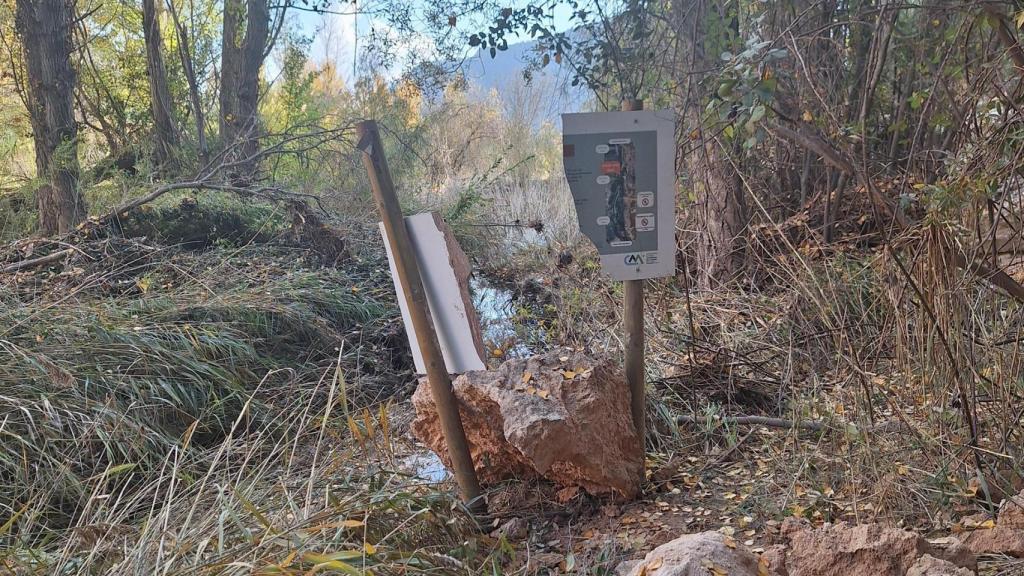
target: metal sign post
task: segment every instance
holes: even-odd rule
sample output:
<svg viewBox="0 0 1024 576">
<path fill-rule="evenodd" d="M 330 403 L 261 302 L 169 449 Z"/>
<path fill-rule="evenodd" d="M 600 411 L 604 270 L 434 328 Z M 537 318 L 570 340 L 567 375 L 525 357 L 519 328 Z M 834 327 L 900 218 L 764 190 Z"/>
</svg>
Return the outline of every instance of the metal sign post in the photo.
<svg viewBox="0 0 1024 576">
<path fill-rule="evenodd" d="M 427 301 L 418 265 L 383 151 L 377 125 L 372 119 L 357 124 L 358 145 L 382 220 L 401 287 L 404 294 L 411 322 L 415 329 L 417 342 L 424 362 L 430 387 L 463 502 L 475 512 L 484 512 L 487 506 L 481 497 L 481 490 L 473 465 L 456 399 L 437 338 L 430 320 Z"/>
<path fill-rule="evenodd" d="M 623 101 L 622 112 L 563 114 L 563 161 L 566 177 L 572 194 L 581 231 L 593 242 L 599 253 L 602 269 L 614 279 L 624 281 L 625 374 L 631 396 L 631 413 L 640 438 L 645 438 L 644 279 L 672 276 L 675 270 L 675 161 L 674 116 L 671 110 L 645 111 L 641 100 Z"/>
<path fill-rule="evenodd" d="M 626 341 L 624 366 L 626 378 L 631 395 L 631 413 L 641 442 L 641 446 L 645 446 L 646 433 L 645 412 L 645 342 L 644 319 L 644 279 L 626 279 L 623 286 L 624 298 L 623 321 Z M 643 110 L 643 100 L 624 100 L 621 107 L 624 112 Z"/>
</svg>

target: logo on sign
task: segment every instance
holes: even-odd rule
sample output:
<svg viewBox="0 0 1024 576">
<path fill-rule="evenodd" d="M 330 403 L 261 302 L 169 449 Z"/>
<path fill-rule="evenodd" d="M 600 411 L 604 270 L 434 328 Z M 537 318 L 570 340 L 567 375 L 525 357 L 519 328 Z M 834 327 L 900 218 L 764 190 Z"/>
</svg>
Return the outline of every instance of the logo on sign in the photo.
<svg viewBox="0 0 1024 576">
<path fill-rule="evenodd" d="M 638 253 L 629 254 L 624 257 L 625 264 L 631 266 L 644 264 L 644 258 L 642 254 Z"/>
</svg>

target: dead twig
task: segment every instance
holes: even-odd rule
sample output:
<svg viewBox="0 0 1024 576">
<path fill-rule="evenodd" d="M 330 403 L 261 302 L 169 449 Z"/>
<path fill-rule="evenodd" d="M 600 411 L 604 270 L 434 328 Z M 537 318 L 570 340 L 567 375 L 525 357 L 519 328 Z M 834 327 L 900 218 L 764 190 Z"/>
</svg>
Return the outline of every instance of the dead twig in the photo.
<svg viewBox="0 0 1024 576">
<path fill-rule="evenodd" d="M 821 422 L 807 421 L 796 421 L 779 418 L 760 416 L 736 416 L 732 417 L 714 417 L 713 421 L 719 423 L 730 425 L 739 425 L 762 426 L 776 428 L 791 429 L 795 428 L 804 430 L 817 431 L 823 431 L 827 428 L 825 424 Z M 688 415 L 680 415 L 676 417 L 677 424 L 701 424 L 705 420 Z"/>
<path fill-rule="evenodd" d="M 40 266 L 60 260 L 77 250 L 73 248 L 68 248 L 44 256 L 20 261 L 0 268 L 0 274 L 6 274 L 33 267 Z"/>
</svg>

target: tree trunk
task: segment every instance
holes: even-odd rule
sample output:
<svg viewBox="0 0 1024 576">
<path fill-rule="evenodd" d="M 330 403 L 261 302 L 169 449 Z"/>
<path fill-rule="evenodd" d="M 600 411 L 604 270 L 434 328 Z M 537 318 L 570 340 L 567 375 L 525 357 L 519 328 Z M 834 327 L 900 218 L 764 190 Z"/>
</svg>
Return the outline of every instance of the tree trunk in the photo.
<svg viewBox="0 0 1024 576">
<path fill-rule="evenodd" d="M 687 152 L 682 159 L 682 168 L 695 201 L 689 212 L 693 222 L 688 228 L 696 232 L 692 241 L 698 285 L 706 289 L 734 281 L 745 268 L 747 214 L 746 205 L 737 171 L 730 160 L 726 143 L 713 134 L 719 131 L 704 128 L 704 95 L 709 89 L 704 82 L 718 64 L 716 58 L 706 54 L 707 19 L 714 7 L 708 0 L 675 0 L 676 35 L 686 54 L 685 69 L 679 71 L 681 77 L 688 77 L 688 86 L 679 105 L 682 109 L 685 129 L 683 147 Z"/>
<path fill-rule="evenodd" d="M 239 163 L 234 177 L 241 181 L 248 181 L 254 176 L 256 166 L 248 160 L 258 151 L 258 141 L 260 130 L 258 107 L 260 92 L 260 71 L 263 64 L 270 35 L 270 12 L 267 0 L 247 0 L 245 12 L 245 33 L 243 41 L 238 42 L 238 30 L 242 20 L 236 17 L 241 9 L 241 0 L 227 0 L 225 10 L 222 61 L 221 123 L 224 146 L 236 148 L 228 156 Z"/>
<path fill-rule="evenodd" d="M 237 117 L 238 83 L 241 70 L 241 63 L 242 53 L 239 33 L 243 19 L 244 5 L 243 0 L 225 0 L 222 28 L 222 42 L 219 101 L 220 105 L 220 136 L 226 147 L 233 142 L 237 133 Z"/>
<path fill-rule="evenodd" d="M 79 165 L 77 155 L 77 125 L 74 115 L 74 98 L 76 74 L 69 59 L 73 49 L 72 26 L 75 17 L 72 0 L 16 0 L 16 27 L 24 48 L 28 89 L 36 156 L 37 177 L 47 182 L 37 190 L 40 230 L 44 234 L 67 233 L 86 217 L 86 207 L 79 189 Z"/>
<path fill-rule="evenodd" d="M 143 27 L 147 58 L 147 69 L 149 80 L 151 103 L 151 111 L 153 115 L 155 128 L 155 153 L 157 161 L 163 171 L 173 171 L 177 166 L 179 140 L 177 128 L 173 117 L 172 104 L 163 57 L 159 17 L 161 0 L 143 0 Z"/>
<path fill-rule="evenodd" d="M 269 37 L 270 13 L 267 0 L 248 0 L 246 32 L 242 47 L 241 73 L 238 80 L 238 109 L 240 133 L 246 135 L 248 141 L 252 141 L 257 135 L 259 123 L 258 114 L 258 107 L 260 84 L 260 71 L 262 67 Z"/>
<path fill-rule="evenodd" d="M 182 24 L 173 2 L 168 2 L 167 5 L 173 21 L 177 37 L 178 51 L 184 73 L 189 90 L 189 96 L 195 125 L 199 158 L 201 164 L 205 164 L 208 160 L 208 148 L 206 136 L 206 122 L 197 78 L 195 73 L 188 32 Z"/>
</svg>

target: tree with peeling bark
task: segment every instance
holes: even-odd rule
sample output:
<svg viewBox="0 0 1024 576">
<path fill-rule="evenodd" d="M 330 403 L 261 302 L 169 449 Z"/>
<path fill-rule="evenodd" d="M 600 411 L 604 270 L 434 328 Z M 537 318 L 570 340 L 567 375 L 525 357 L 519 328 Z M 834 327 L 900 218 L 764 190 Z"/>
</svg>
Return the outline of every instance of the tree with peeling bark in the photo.
<svg viewBox="0 0 1024 576">
<path fill-rule="evenodd" d="M 73 0 L 18 0 L 16 4 L 16 27 L 23 46 L 29 111 L 35 145 L 37 178 L 40 182 L 36 192 L 39 211 L 39 231 L 44 235 L 68 233 L 87 216 L 86 207 L 79 188 L 78 126 L 74 113 L 74 95 L 76 84 L 76 72 L 71 63 L 71 55 L 74 50 L 72 30 L 75 14 Z"/>
<path fill-rule="evenodd" d="M 728 49 L 727 31 L 738 36 L 736 13 L 724 16 L 717 11 L 715 3 L 704 0 L 677 0 L 672 3 L 668 17 L 674 28 L 674 36 L 680 43 L 684 57 L 677 61 L 675 74 L 687 80 L 688 88 L 679 92 L 677 106 L 682 112 L 682 176 L 693 201 L 688 212 L 694 223 L 692 238 L 682 240 L 691 244 L 694 257 L 692 267 L 700 286 L 707 289 L 731 283 L 744 272 L 748 219 L 746 198 L 738 174 L 736 146 L 720 135 L 722 131 L 715 122 L 708 122 L 705 111 L 707 101 L 704 86 L 713 81 L 721 60 L 717 56 Z"/>
</svg>

